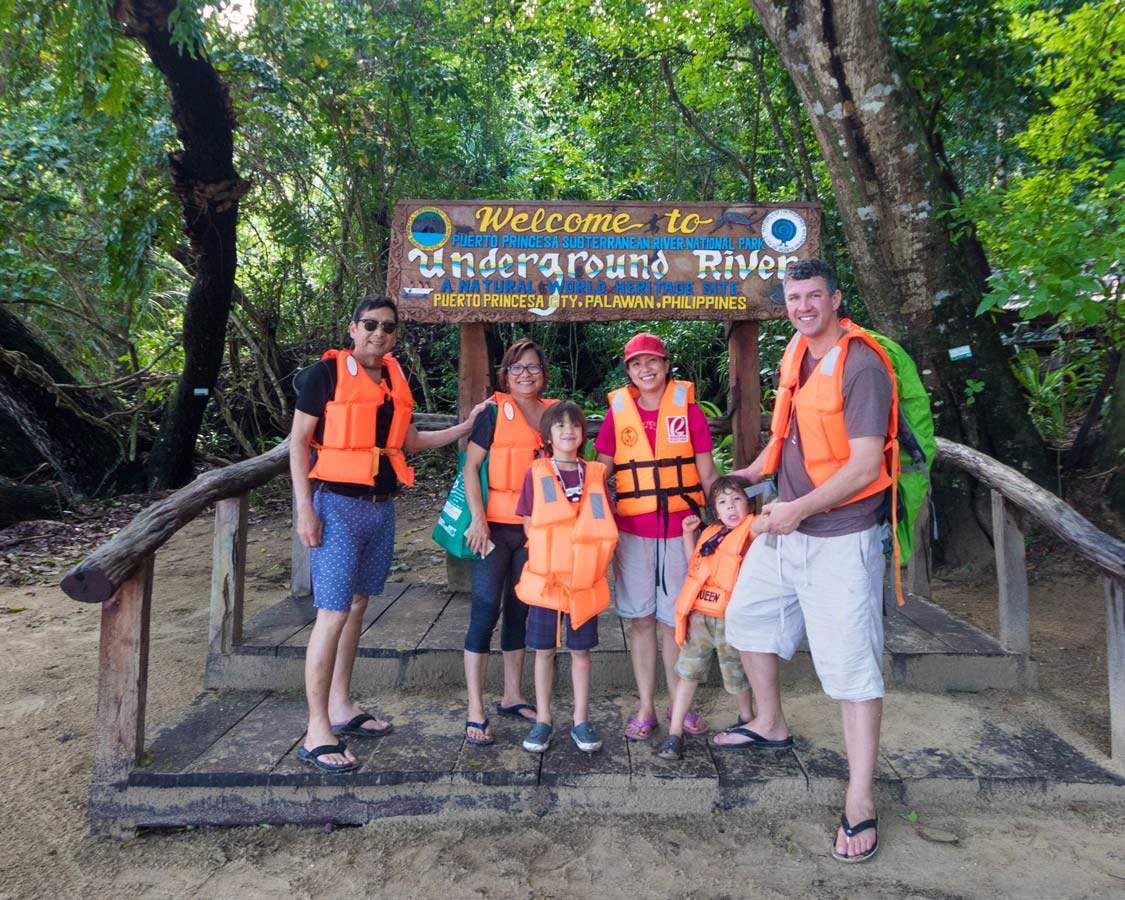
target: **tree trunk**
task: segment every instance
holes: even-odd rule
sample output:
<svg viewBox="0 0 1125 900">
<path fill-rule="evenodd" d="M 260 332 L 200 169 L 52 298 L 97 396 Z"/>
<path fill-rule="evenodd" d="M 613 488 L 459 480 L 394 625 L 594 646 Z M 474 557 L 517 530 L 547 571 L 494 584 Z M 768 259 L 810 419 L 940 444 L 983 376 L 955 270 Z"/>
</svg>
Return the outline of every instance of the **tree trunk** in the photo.
<svg viewBox="0 0 1125 900">
<path fill-rule="evenodd" d="M 194 257 L 192 269 L 194 279 L 187 298 L 183 322 L 184 368 L 171 401 L 165 409 L 156 443 L 145 464 L 152 490 L 183 484 L 190 479 L 195 441 L 222 362 L 236 266 L 236 228 L 239 200 L 250 184 L 238 176 L 233 166 L 233 131 L 235 126 L 228 91 L 202 47 L 181 50 L 173 42 L 167 16 L 176 8 L 176 0 L 119 0 L 112 8 L 112 16 L 141 44 L 170 87 L 173 115 L 182 147 L 169 156 L 173 187 L 183 207 L 185 228 Z"/>
<path fill-rule="evenodd" d="M 56 485 L 22 485 L 0 477 L 0 529 L 19 522 L 42 519 L 57 519 L 61 517 L 64 505 L 63 491 Z"/>
<path fill-rule="evenodd" d="M 1106 466 L 1115 469 L 1107 490 L 1111 506 L 1118 515 L 1125 517 L 1125 361 L 1121 361 L 1117 368 L 1111 395 L 1109 412 L 1105 421 L 1103 443 L 1103 461 Z"/>
<path fill-rule="evenodd" d="M 27 442 L 10 442 L 24 450 L 29 445 L 55 474 L 68 498 L 96 493 L 108 476 L 122 461 L 122 449 L 114 428 L 103 420 L 113 407 L 94 398 L 89 391 L 67 391 L 57 385 L 74 383 L 74 379 L 50 349 L 44 346 L 30 330 L 4 307 L 0 305 L 0 422 L 15 424 Z M 24 471 L 12 470 L 6 473 L 18 476 L 35 467 L 36 460 L 28 459 Z"/>
<path fill-rule="evenodd" d="M 979 244 L 970 234 L 954 240 L 949 219 L 939 215 L 950 208 L 954 179 L 942 166 L 925 128 L 920 103 L 881 28 L 876 0 L 751 0 L 756 13 L 798 88 L 830 174 L 856 278 L 875 327 L 900 342 L 912 356 L 932 397 L 937 433 L 1015 465 L 1041 484 L 1049 484 L 1050 468 L 1046 450 L 1032 424 L 992 319 L 974 314 L 985 287 L 986 262 Z M 968 562 L 985 548 L 965 482 L 943 478 L 934 488 L 943 523 L 943 557 L 950 563 Z M 969 347 L 972 357 L 952 361 L 950 350 Z M 969 380 L 981 384 L 978 390 L 969 389 Z"/>
</svg>

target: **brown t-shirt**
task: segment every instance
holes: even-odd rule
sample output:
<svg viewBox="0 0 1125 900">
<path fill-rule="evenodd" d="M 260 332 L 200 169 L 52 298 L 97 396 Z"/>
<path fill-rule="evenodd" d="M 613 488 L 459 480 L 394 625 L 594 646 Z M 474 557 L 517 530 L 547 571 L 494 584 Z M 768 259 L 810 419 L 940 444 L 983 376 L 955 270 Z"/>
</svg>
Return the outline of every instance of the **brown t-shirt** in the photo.
<svg viewBox="0 0 1125 900">
<path fill-rule="evenodd" d="M 875 351 L 859 341 L 850 341 L 844 369 L 843 384 L 845 426 L 849 439 L 886 434 L 892 395 L 891 381 L 881 360 Z M 810 516 L 803 520 L 797 531 L 811 536 L 826 537 L 863 531 L 878 523 L 884 491 L 870 497 Z M 781 501 L 791 501 L 809 493 L 815 488 L 805 469 L 797 423 L 795 417 L 790 434 L 783 447 L 778 475 L 778 490 Z M 801 369 L 800 381 L 802 386 L 820 362 L 806 352 Z"/>
</svg>

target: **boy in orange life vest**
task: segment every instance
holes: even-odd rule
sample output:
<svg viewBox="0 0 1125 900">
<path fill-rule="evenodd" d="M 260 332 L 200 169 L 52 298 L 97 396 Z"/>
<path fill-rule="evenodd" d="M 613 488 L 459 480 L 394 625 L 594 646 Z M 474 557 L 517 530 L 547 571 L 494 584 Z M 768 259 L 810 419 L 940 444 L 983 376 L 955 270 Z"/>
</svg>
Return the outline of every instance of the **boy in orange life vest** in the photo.
<svg viewBox="0 0 1125 900">
<path fill-rule="evenodd" d="M 602 741 L 588 718 L 591 667 L 590 650 L 598 644 L 597 615 L 609 606 L 610 598 L 606 574 L 619 536 L 606 490 L 606 469 L 601 463 L 580 461 L 578 454 L 585 441 L 585 418 L 579 406 L 566 400 L 549 407 L 541 416 L 540 431 L 548 456 L 534 461 L 526 477 L 516 509 L 523 516 L 528 539 L 528 559 L 515 590 L 520 599 L 530 606 L 526 627 L 526 647 L 536 650 L 535 673 L 537 720 L 521 746 L 532 754 L 547 751 L 553 731 L 551 707 L 555 657 L 564 618 L 571 659 L 574 713 L 570 736 L 580 750 L 591 753 L 602 748 Z"/>
<path fill-rule="evenodd" d="M 709 509 L 719 524 L 707 527 L 696 543 L 696 534 L 701 522 L 698 516 L 689 516 L 683 523 L 684 552 L 689 561 L 688 575 L 676 603 L 676 640 L 681 648 L 676 670 L 679 680 L 674 694 L 669 734 L 656 754 L 664 759 L 681 760 L 684 752 L 684 717 L 691 705 L 698 684 L 706 680 L 712 655 L 717 656 L 725 690 L 736 697 L 740 722 L 727 731 L 736 731 L 753 717 L 750 686 L 742 668 L 739 652 L 726 641 L 723 616 L 745 552 L 760 529 L 758 517 L 751 515 L 749 501 L 745 493 L 750 484 L 745 478 L 727 475 L 716 479 L 710 494 Z"/>
<path fill-rule="evenodd" d="M 699 511 L 717 474 L 711 452 L 713 445 L 705 416 L 694 400 L 694 386 L 688 382 L 668 379 L 671 366 L 663 343 L 657 335 L 640 332 L 626 343 L 624 357 L 630 385 L 610 393 L 608 414 L 595 442 L 598 458 L 615 478 L 617 523 L 621 534 L 614 562 L 617 614 L 630 622 L 630 656 L 639 698 L 638 709 L 624 731 L 628 741 L 646 741 L 658 727 L 655 698 L 658 649 L 657 632 L 661 632 L 663 669 L 670 694 L 674 694 L 677 678 L 675 668 L 679 652 L 674 640 L 674 604 L 686 575 L 686 563 L 680 549 L 683 519 Z M 695 712 L 689 711 L 685 720 L 688 733 L 706 733 L 709 725 Z"/>
</svg>

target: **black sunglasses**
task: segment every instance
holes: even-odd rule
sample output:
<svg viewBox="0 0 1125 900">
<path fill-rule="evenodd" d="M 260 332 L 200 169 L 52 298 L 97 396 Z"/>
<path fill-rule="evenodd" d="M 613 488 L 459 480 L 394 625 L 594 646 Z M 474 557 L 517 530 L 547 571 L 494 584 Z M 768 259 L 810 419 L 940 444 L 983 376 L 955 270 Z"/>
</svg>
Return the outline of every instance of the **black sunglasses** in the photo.
<svg viewBox="0 0 1125 900">
<path fill-rule="evenodd" d="M 375 319 L 361 319 L 356 322 L 362 324 L 366 331 L 373 332 L 381 328 L 382 332 L 387 335 L 394 334 L 398 326 L 396 322 L 392 321 L 386 321 Z"/>
</svg>

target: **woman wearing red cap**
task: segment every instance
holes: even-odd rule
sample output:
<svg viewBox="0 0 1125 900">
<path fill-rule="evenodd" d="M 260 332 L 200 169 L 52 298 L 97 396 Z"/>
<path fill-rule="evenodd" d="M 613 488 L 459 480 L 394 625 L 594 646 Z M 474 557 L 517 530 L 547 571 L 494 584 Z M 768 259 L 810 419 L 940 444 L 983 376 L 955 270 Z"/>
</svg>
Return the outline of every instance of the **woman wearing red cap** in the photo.
<svg viewBox="0 0 1125 900">
<path fill-rule="evenodd" d="M 642 332 L 630 339 L 625 348 L 625 366 L 631 385 L 610 393 L 607 416 L 595 442 L 598 458 L 616 478 L 616 517 L 620 536 L 615 557 L 615 601 L 619 616 L 631 620 L 631 658 L 639 696 L 639 709 L 625 730 L 626 739 L 643 742 L 656 730 L 655 686 L 658 622 L 663 639 L 662 655 L 668 690 L 673 693 L 676 685 L 675 602 L 686 575 L 686 562 L 680 546 L 683 519 L 699 511 L 717 474 L 711 454 L 713 446 L 705 416 L 694 401 L 694 384 L 669 379 L 670 365 L 663 342 L 654 334 Z M 695 711 L 689 711 L 683 727 L 692 734 L 707 732 L 707 724 Z"/>
</svg>

